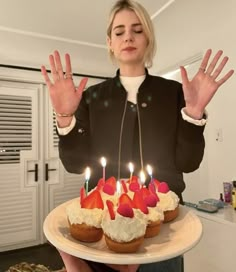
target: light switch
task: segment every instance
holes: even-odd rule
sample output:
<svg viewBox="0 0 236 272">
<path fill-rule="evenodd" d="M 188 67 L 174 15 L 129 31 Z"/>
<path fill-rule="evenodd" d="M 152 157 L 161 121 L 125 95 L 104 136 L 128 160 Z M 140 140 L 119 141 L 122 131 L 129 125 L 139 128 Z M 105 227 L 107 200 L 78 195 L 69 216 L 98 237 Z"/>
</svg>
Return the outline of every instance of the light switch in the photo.
<svg viewBox="0 0 236 272">
<path fill-rule="evenodd" d="M 217 128 L 216 131 L 216 141 L 221 142 L 223 142 L 223 135 L 222 128 Z"/>
</svg>

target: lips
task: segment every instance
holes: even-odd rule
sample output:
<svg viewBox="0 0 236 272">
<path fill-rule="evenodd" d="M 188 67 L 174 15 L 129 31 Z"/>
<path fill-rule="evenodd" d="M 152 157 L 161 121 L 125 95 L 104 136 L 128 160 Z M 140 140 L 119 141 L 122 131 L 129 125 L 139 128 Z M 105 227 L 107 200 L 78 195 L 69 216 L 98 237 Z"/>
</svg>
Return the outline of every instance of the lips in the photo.
<svg viewBox="0 0 236 272">
<path fill-rule="evenodd" d="M 123 51 L 130 51 L 128 52 L 133 51 L 137 49 L 134 47 L 127 47 L 122 50 Z"/>
</svg>

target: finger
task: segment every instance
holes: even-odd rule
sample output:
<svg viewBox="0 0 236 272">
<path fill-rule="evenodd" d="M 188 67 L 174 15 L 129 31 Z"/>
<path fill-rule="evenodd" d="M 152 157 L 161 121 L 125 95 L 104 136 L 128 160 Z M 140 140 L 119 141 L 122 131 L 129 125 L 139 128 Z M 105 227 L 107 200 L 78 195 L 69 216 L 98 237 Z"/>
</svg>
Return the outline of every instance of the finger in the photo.
<svg viewBox="0 0 236 272">
<path fill-rule="evenodd" d="M 225 82 L 234 74 L 234 70 L 230 70 L 224 77 L 217 82 L 218 86 L 220 86 Z"/>
<path fill-rule="evenodd" d="M 189 82 L 189 81 L 186 69 L 182 66 L 180 67 L 182 82 L 183 86 L 187 86 Z"/>
<path fill-rule="evenodd" d="M 68 78 L 72 78 L 72 74 L 73 76 L 72 72 L 71 63 L 70 56 L 69 54 L 65 54 L 65 62 L 66 66 L 65 77 Z"/>
<path fill-rule="evenodd" d="M 204 71 L 205 71 L 206 68 L 208 64 L 209 59 L 211 55 L 212 51 L 211 49 L 208 49 L 205 54 L 200 66 L 200 69 Z"/>
<path fill-rule="evenodd" d="M 41 66 L 41 72 L 44 78 L 44 80 L 48 88 L 49 89 L 52 85 L 51 81 L 49 77 L 46 69 L 45 66 Z"/>
<path fill-rule="evenodd" d="M 77 89 L 78 91 L 79 92 L 83 92 L 86 86 L 88 79 L 89 78 L 83 78 L 80 82 L 80 83 Z"/>
<path fill-rule="evenodd" d="M 81 98 L 82 94 L 82 93 L 84 90 L 86 86 L 88 79 L 89 78 L 83 78 L 80 82 L 80 83 L 77 89 L 76 90 L 76 94 L 79 99 Z"/>
<path fill-rule="evenodd" d="M 217 68 L 214 72 L 212 76 L 214 80 L 215 79 L 216 79 L 221 72 L 228 61 L 229 58 L 228 57 L 224 57 L 223 59 Z"/>
<path fill-rule="evenodd" d="M 214 57 L 206 71 L 206 73 L 210 75 L 213 71 L 219 59 L 223 53 L 223 51 L 221 50 L 219 50 Z"/>
<path fill-rule="evenodd" d="M 58 51 L 56 51 L 58 50 L 54 51 L 55 62 L 57 71 L 60 79 L 63 79 L 64 78 L 64 74 L 61 61 L 60 55 Z"/>
<path fill-rule="evenodd" d="M 59 80 L 59 76 L 56 69 L 54 57 L 55 56 L 51 55 L 49 57 L 49 62 L 50 64 L 52 77 L 54 82 L 57 82 L 55 81 Z"/>
</svg>

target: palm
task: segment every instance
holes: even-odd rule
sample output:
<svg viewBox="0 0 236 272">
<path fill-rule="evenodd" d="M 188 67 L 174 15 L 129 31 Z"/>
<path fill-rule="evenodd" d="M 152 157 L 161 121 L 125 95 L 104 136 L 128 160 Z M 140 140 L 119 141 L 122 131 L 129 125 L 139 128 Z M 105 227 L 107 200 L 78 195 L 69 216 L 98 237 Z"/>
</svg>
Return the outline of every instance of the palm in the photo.
<svg viewBox="0 0 236 272">
<path fill-rule="evenodd" d="M 73 114 L 76 110 L 80 102 L 83 91 L 87 82 L 87 78 L 82 79 L 77 89 L 75 86 L 72 77 L 70 57 L 67 53 L 65 56 L 66 67 L 66 71 L 64 75 L 59 53 L 55 50 L 54 55 L 50 55 L 49 58 L 51 68 L 51 72 L 53 80 L 53 84 L 48 75 L 45 67 L 43 65 L 41 70 L 48 88 L 53 108 L 55 112 L 60 113 L 69 114 Z"/>
<path fill-rule="evenodd" d="M 215 56 L 210 64 L 208 66 L 208 62 L 211 54 L 211 50 L 208 50 L 205 55 L 202 62 L 199 70 L 193 78 L 192 80 L 188 80 L 187 72 L 186 72 L 185 68 L 181 67 L 181 72 L 183 87 L 184 96 L 186 105 L 187 113 L 192 113 L 193 117 L 196 113 L 197 117 L 201 117 L 205 109 L 218 89 L 224 82 L 230 78 L 234 71 L 231 70 L 224 76 L 221 79 L 217 80 L 217 78 L 220 74 L 228 60 L 228 57 L 224 57 L 220 64 L 216 67 L 218 61 L 223 52 L 219 51 Z"/>
</svg>

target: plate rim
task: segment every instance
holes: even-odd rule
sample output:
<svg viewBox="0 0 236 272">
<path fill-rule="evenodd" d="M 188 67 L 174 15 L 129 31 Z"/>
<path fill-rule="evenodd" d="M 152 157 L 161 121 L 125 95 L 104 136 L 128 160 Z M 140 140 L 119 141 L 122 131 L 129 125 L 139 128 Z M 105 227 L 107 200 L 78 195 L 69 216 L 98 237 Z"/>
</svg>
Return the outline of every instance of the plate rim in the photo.
<svg viewBox="0 0 236 272">
<path fill-rule="evenodd" d="M 65 246 L 64 244 L 66 237 L 63 236 L 54 238 L 51 232 L 48 227 L 52 220 L 55 214 L 59 211 L 66 208 L 71 202 L 79 199 L 80 198 L 75 198 L 61 204 L 52 210 L 47 216 L 44 221 L 43 226 L 43 230 L 46 237 L 49 242 L 58 249 L 67 253 L 74 256 L 91 261 L 102 263 L 107 263 L 108 259 L 110 264 L 143 264 L 147 263 L 163 261 L 169 259 L 179 256 L 185 253 L 190 250 L 197 245 L 201 238 L 203 234 L 203 229 L 202 224 L 200 219 L 190 208 L 180 205 L 180 212 L 184 212 L 184 215 L 188 213 L 188 217 L 191 217 L 195 219 L 195 224 L 197 224 L 195 232 L 195 237 L 193 241 L 187 246 L 177 251 L 164 255 L 156 254 L 156 255 L 137 252 L 135 253 L 121 253 L 121 254 L 110 251 L 104 252 L 99 250 L 97 251 L 103 253 L 97 256 L 94 251 L 98 249 L 89 247 L 89 243 L 81 243 L 71 237 L 74 247 L 70 244 Z M 169 225 L 179 221 L 177 217 L 174 221 L 163 224 L 165 225 Z M 65 215 L 59 218 L 64 218 L 65 221 Z M 69 233 L 69 227 L 68 229 L 68 235 Z"/>
</svg>

